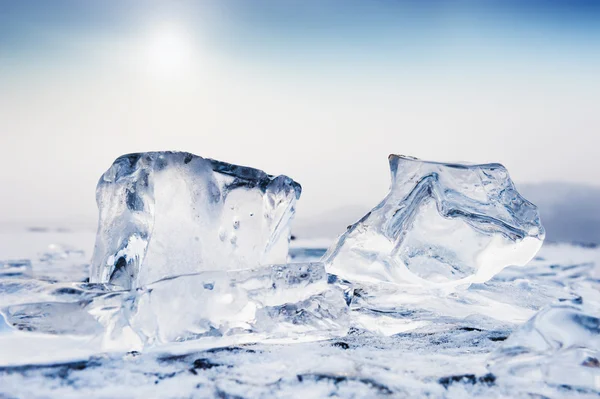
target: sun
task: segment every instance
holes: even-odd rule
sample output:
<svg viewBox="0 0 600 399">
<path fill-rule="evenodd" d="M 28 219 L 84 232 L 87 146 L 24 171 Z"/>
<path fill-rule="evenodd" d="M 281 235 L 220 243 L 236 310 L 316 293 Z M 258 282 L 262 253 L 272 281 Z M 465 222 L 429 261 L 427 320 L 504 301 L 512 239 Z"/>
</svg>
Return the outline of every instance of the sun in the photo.
<svg viewBox="0 0 600 399">
<path fill-rule="evenodd" d="M 144 46 L 144 55 L 143 57 L 146 69 L 153 77 L 167 79 L 182 78 L 192 69 L 194 58 L 194 46 L 190 36 L 187 32 L 176 25 L 170 24 L 158 26 L 152 30 L 148 37 Z"/>
</svg>

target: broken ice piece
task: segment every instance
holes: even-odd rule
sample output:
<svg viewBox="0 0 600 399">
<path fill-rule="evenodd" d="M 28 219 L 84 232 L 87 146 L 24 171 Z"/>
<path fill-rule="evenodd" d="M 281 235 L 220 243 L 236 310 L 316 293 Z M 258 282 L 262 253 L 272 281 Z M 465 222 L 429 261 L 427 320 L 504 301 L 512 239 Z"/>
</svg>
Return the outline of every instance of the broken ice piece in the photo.
<svg viewBox="0 0 600 399">
<path fill-rule="evenodd" d="M 390 155 L 389 160 L 392 177 L 390 192 L 381 203 L 345 232 L 323 257 L 329 272 L 350 280 L 379 281 L 426 286 L 450 287 L 466 283 L 487 281 L 505 267 L 511 265 L 524 265 L 535 255 L 541 246 L 545 235 L 536 207 L 517 192 L 506 169 L 500 164 L 467 165 L 429 162 L 406 156 Z"/>
<path fill-rule="evenodd" d="M 0 277 L 9 277 L 13 278 L 20 277 L 28 277 L 31 273 L 32 266 L 29 260 L 9 260 L 5 261 L 0 261 Z"/>
<path fill-rule="evenodd" d="M 97 189 L 97 201 L 99 209 L 99 225 L 89 282 L 114 284 L 126 288 L 136 288 L 167 277 L 210 270 L 224 270 L 254 268 L 260 265 L 287 262 L 291 220 L 295 203 L 301 192 L 301 186 L 286 176 L 273 177 L 257 169 L 233 165 L 182 152 L 150 152 L 120 156 L 100 179 Z"/>
<path fill-rule="evenodd" d="M 210 271 L 161 280 L 136 291 L 132 291 L 119 298 L 112 294 L 96 299 L 87 309 L 106 325 L 108 341 L 121 339 L 134 331 L 142 345 L 193 340 L 208 337 L 214 339 L 225 336 L 257 334 L 268 338 L 292 338 L 299 334 L 337 336 L 345 334 L 347 327 L 347 307 L 342 290 L 329 284 L 323 263 L 299 263 L 284 265 L 276 265 L 253 270 L 225 271 Z"/>
<path fill-rule="evenodd" d="M 489 368 L 497 375 L 507 379 L 519 380 L 528 385 L 537 380 L 555 386 L 568 386 L 596 390 L 600 390 L 600 320 L 597 316 L 599 308 L 576 305 L 568 305 L 556 304 L 543 309 L 509 337 L 497 351 L 492 355 Z"/>
</svg>

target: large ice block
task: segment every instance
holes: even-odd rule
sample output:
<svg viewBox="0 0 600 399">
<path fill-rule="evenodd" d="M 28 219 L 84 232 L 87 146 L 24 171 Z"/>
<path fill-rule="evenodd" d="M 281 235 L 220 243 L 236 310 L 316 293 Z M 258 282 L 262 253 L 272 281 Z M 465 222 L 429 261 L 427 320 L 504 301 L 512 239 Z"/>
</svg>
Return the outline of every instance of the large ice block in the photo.
<svg viewBox="0 0 600 399">
<path fill-rule="evenodd" d="M 425 286 L 448 286 L 487 281 L 505 267 L 511 265 L 523 265 L 533 258 L 541 246 L 545 235 L 536 207 L 517 192 L 506 169 L 500 164 L 467 165 L 429 162 L 406 156 L 390 155 L 389 160 L 392 177 L 390 192 L 381 203 L 345 232 L 323 257 L 330 272 L 347 279 L 374 282 L 383 281 L 401 284 L 415 284 Z"/>
<path fill-rule="evenodd" d="M 99 209 L 99 224 L 90 277 L 90 282 L 114 284 L 126 288 L 140 287 L 163 278 L 202 271 L 253 268 L 263 264 L 283 263 L 287 260 L 290 231 L 289 220 L 293 217 L 295 203 L 301 192 L 301 186 L 286 176 L 273 177 L 257 169 L 233 165 L 182 152 L 150 152 L 120 156 L 100 179 L 97 189 L 97 201 Z"/>
</svg>

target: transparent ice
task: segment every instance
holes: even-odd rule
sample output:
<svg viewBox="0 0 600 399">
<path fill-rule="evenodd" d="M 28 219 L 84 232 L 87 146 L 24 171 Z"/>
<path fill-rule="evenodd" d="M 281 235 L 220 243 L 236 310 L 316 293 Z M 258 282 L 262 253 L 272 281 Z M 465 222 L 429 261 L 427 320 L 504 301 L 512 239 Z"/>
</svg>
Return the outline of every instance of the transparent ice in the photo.
<svg viewBox="0 0 600 399">
<path fill-rule="evenodd" d="M 98 231 L 89 280 L 94 283 L 108 283 L 127 288 L 135 288 L 169 277 L 210 270 L 228 270 L 249 268 L 287 261 L 291 219 L 294 213 L 294 206 L 301 193 L 301 186 L 286 176 L 273 177 L 257 169 L 233 165 L 182 152 L 151 152 L 120 156 L 100 179 L 97 189 L 97 201 L 100 213 Z"/>
<path fill-rule="evenodd" d="M 196 160 L 206 173 L 189 172 L 184 153 L 150 153 L 147 161 L 120 159 L 111 170 L 124 170 L 122 183 L 100 182 L 101 223 L 95 255 L 113 253 L 113 260 L 88 263 L 79 245 L 68 242 L 81 238 L 79 233 L 59 235 L 66 245 L 53 245 L 39 254 L 2 255 L 6 249 L 35 236 L 0 235 L 0 301 L 0 397 L 262 397 L 597 397 L 600 363 L 598 340 L 600 247 L 548 243 L 535 255 L 544 235 L 536 208 L 517 194 L 504 168 L 498 165 L 447 165 L 391 156 L 394 180 L 390 194 L 375 210 L 349 229 L 320 262 L 326 248 L 317 240 L 294 240 L 288 253 L 289 222 L 298 193 L 292 180 L 280 179 L 283 188 L 269 193 L 239 176 L 221 172 L 235 167 L 204 159 Z M 280 228 L 268 222 L 248 225 L 229 208 L 245 209 L 247 199 L 269 210 L 281 198 Z M 231 189 L 221 208 L 204 202 L 205 194 L 190 198 L 191 187 L 207 187 L 208 176 L 247 183 L 217 185 Z M 180 256 L 187 247 L 176 240 L 190 232 L 213 244 Z M 236 243 L 261 242 L 241 248 L 213 233 L 223 226 L 238 237 Z M 203 215 L 215 206 L 215 219 L 194 219 L 194 199 L 198 199 Z M 134 245 L 144 230 L 149 232 L 146 253 Z M 144 189 L 143 170 L 153 176 L 153 190 Z M 392 234 L 396 228 L 404 240 L 396 253 Z M 271 253 L 266 242 L 279 228 L 281 232 Z M 155 276 L 144 268 L 162 264 Z M 227 261 L 214 261 L 213 249 Z M 266 188 L 279 178 L 266 177 Z M 155 229 L 142 230 L 149 219 Z M 157 181 L 165 191 L 157 196 Z M 84 280 L 92 269 L 92 283 Z M 377 225 L 389 215 L 389 224 Z M 127 262 L 115 264 L 125 254 Z M 168 160 L 163 169 L 160 155 Z"/>
<path fill-rule="evenodd" d="M 507 266 L 527 264 L 540 249 L 545 235 L 536 207 L 521 196 L 516 190 L 505 168 L 499 164 L 470 165 L 429 162 L 405 156 L 390 155 L 389 159 L 392 181 L 390 191 L 383 201 L 344 233 L 324 257 L 329 272 L 349 280 L 429 286 L 453 286 L 487 281 Z"/>
<path fill-rule="evenodd" d="M 119 301 L 122 305 L 117 312 L 111 313 L 107 319 L 103 314 L 108 302 L 114 301 L 114 295 L 101 297 L 88 306 L 88 311 L 98 316 L 108 326 L 109 339 L 119 339 L 124 329 L 131 329 L 139 338 L 142 345 L 193 340 L 206 337 L 248 336 L 255 333 L 261 338 L 306 338 L 315 335 L 325 336 L 344 335 L 347 330 L 347 307 L 342 292 L 329 284 L 323 264 L 318 263 L 300 263 L 287 265 L 276 265 L 255 270 L 204 272 L 161 280 L 135 292 L 127 293 Z"/>
</svg>

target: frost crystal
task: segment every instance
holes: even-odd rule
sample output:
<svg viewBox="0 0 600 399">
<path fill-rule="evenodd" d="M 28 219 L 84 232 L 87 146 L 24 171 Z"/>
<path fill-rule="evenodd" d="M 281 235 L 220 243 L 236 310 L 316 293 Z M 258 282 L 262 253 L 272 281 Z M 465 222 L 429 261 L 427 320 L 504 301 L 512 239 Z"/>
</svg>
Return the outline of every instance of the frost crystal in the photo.
<svg viewBox="0 0 600 399">
<path fill-rule="evenodd" d="M 545 235 L 536 207 L 517 192 L 505 168 L 499 164 L 465 165 L 421 161 L 410 157 L 391 155 L 389 159 L 392 177 L 390 192 L 381 203 L 345 232 L 323 258 L 329 271 L 346 279 L 375 282 L 383 281 L 401 284 L 414 284 L 424 286 L 454 286 L 467 283 L 487 281 L 504 268 L 511 265 L 523 265 L 532 259 L 541 246 Z"/>
<path fill-rule="evenodd" d="M 92 283 L 109 283 L 126 288 L 140 287 L 167 277 L 210 270 L 225 270 L 255 268 L 260 265 L 287 262 L 291 218 L 294 213 L 294 206 L 301 193 L 301 186 L 286 176 L 273 177 L 257 169 L 232 165 L 182 152 L 150 152 L 120 156 L 100 179 L 97 189 L 97 201 L 99 209 L 99 224 L 90 277 Z"/>
</svg>

